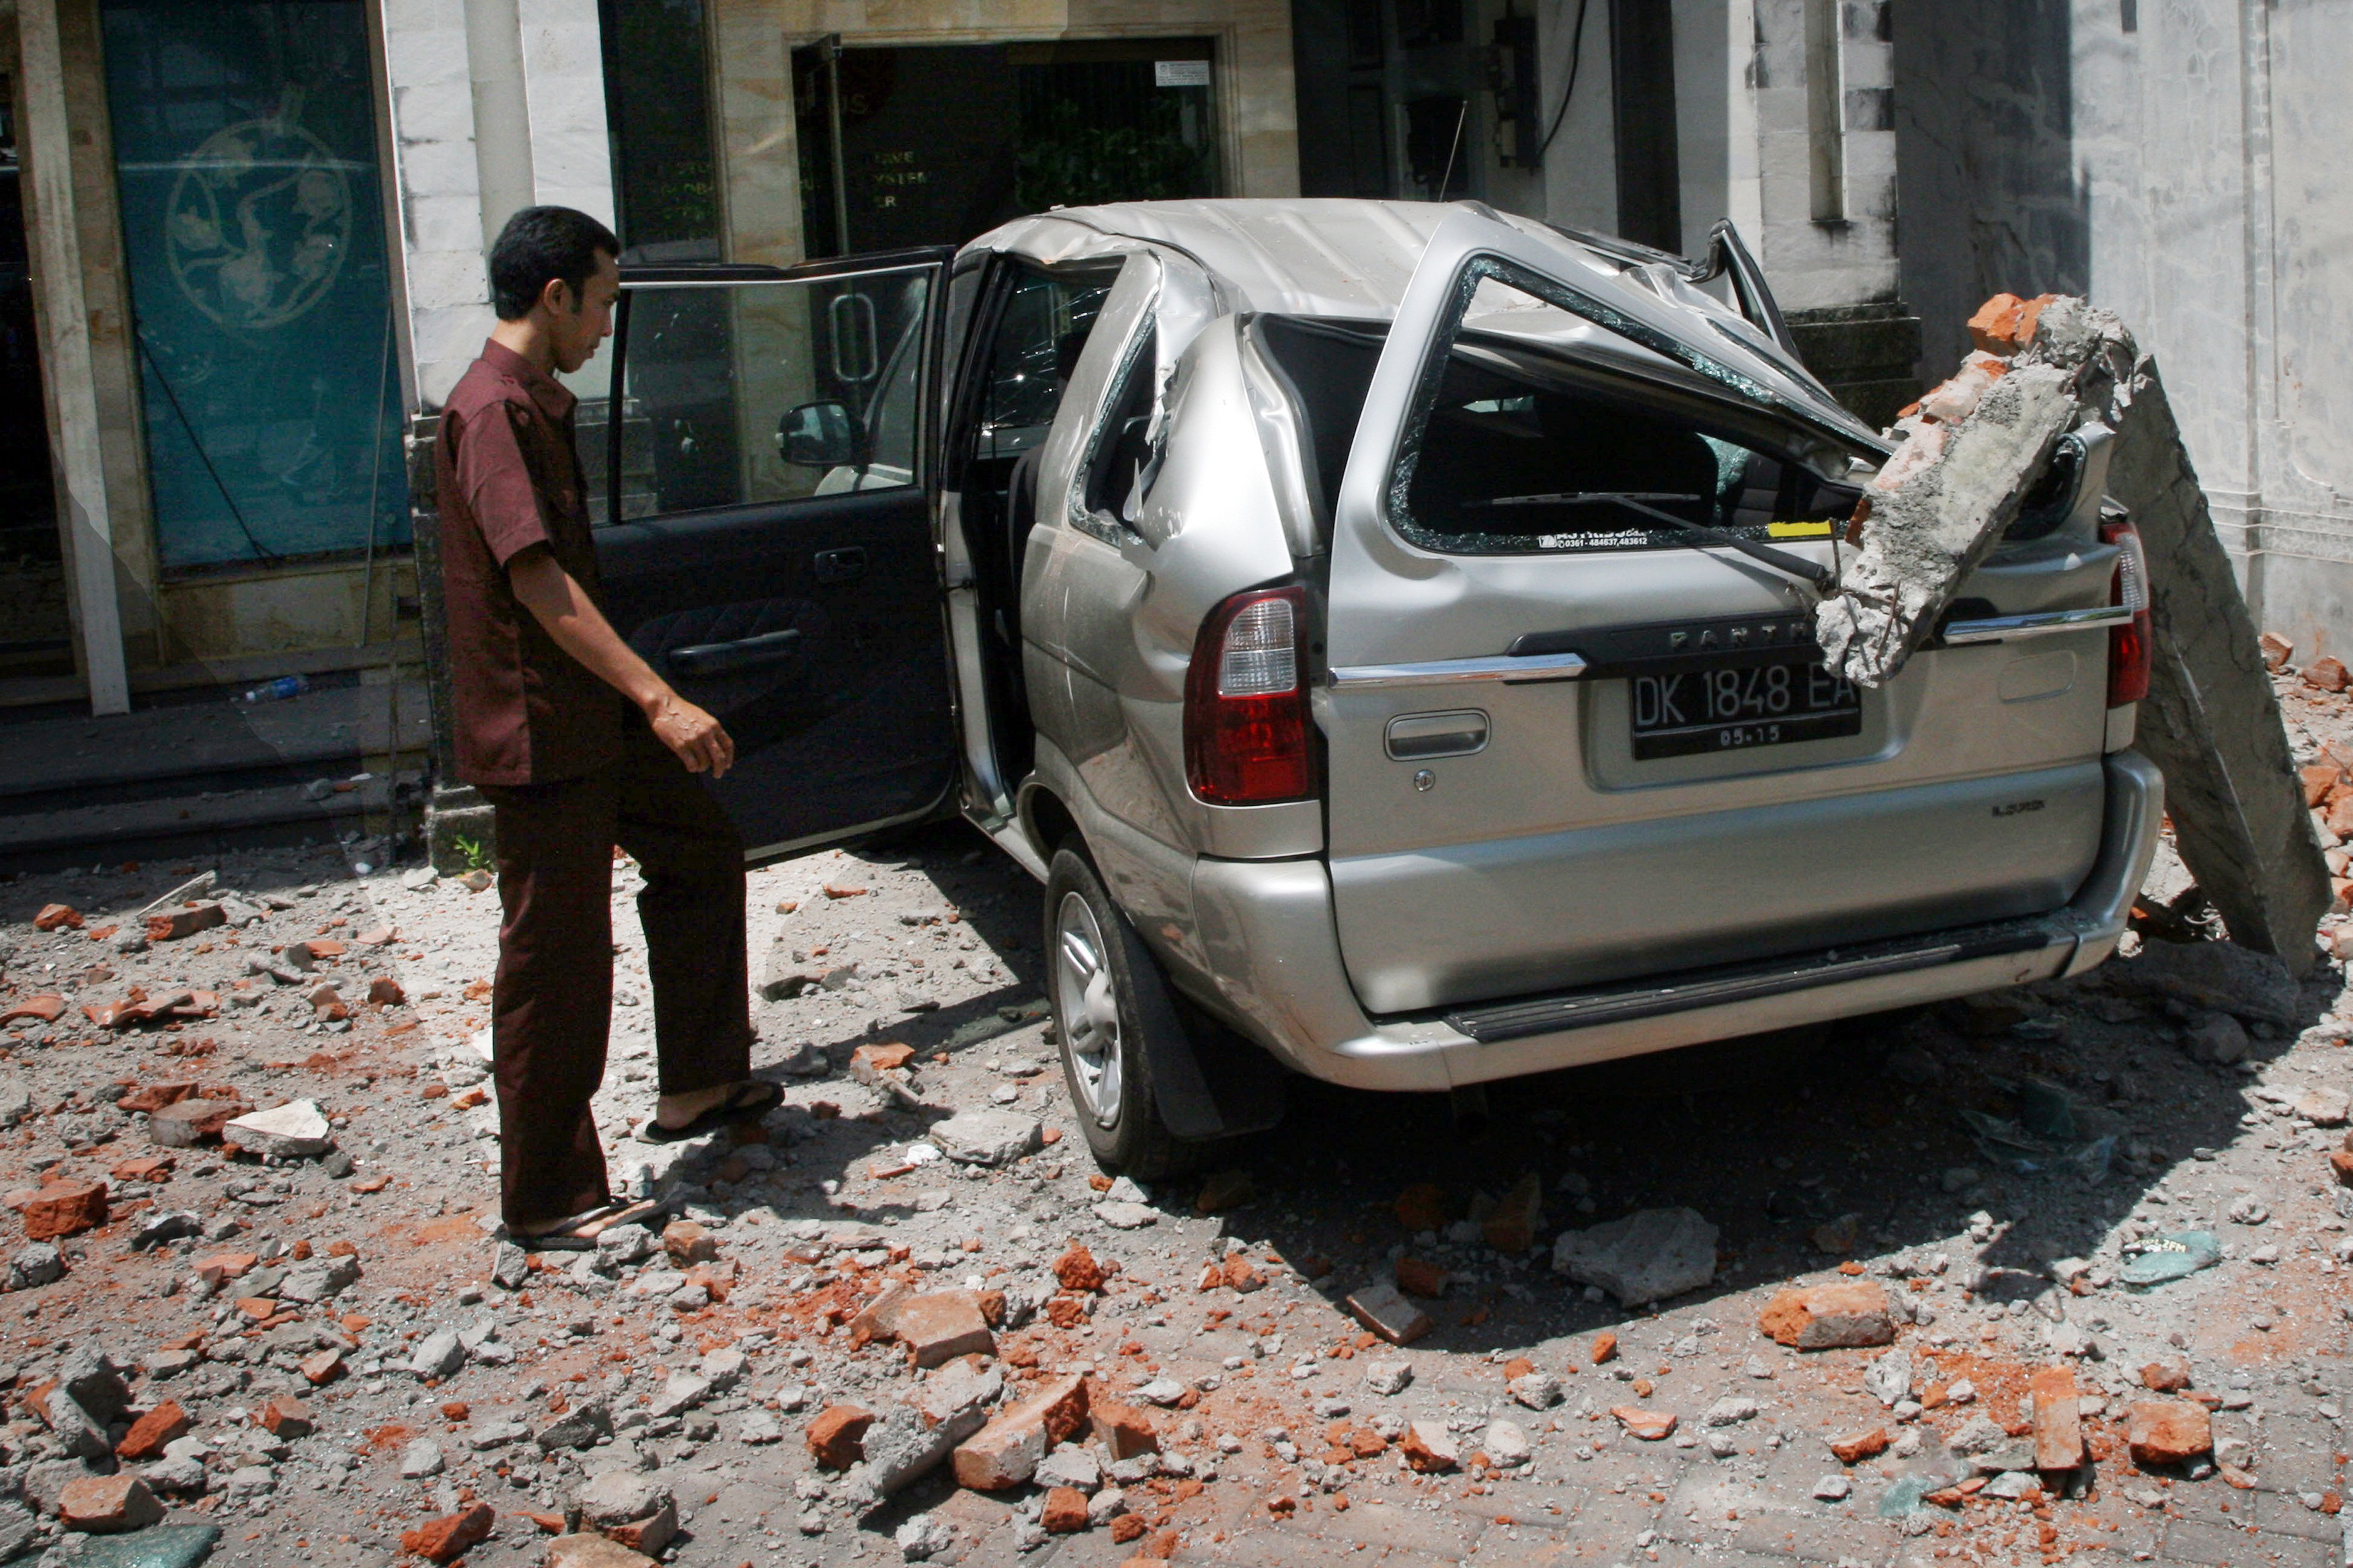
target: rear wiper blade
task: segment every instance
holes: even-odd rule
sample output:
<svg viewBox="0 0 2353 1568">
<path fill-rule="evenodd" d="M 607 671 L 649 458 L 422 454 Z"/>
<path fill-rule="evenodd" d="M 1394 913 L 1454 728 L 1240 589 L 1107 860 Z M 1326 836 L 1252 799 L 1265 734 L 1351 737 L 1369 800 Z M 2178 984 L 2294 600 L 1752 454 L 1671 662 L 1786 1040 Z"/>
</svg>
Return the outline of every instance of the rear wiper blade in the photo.
<svg viewBox="0 0 2353 1568">
<path fill-rule="evenodd" d="M 1613 504 L 1658 521 L 1709 542 L 1736 551 L 1778 571 L 1812 584 L 1826 595 L 1834 587 L 1838 574 L 1826 566 L 1708 525 L 1694 522 L 1644 503 L 1650 501 L 1697 501 L 1704 498 L 1693 494 L 1612 491 L 1577 491 L 1499 498 L 1468 504 L 1497 507 L 1514 506 Z"/>
</svg>

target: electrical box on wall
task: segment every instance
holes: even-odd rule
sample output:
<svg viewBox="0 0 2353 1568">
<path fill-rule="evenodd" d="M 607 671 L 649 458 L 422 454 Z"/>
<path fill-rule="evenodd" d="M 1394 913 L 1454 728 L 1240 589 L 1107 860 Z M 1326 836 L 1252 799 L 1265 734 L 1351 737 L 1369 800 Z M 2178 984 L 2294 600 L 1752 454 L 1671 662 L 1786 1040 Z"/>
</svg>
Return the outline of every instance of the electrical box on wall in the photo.
<svg viewBox="0 0 2353 1568">
<path fill-rule="evenodd" d="M 1540 162 L 1542 128 L 1537 94 L 1536 26 L 1535 16 L 1507 16 L 1494 20 L 1488 55 L 1489 87 L 1495 102 L 1494 129 L 1496 157 L 1504 166 L 1532 168 Z"/>
</svg>

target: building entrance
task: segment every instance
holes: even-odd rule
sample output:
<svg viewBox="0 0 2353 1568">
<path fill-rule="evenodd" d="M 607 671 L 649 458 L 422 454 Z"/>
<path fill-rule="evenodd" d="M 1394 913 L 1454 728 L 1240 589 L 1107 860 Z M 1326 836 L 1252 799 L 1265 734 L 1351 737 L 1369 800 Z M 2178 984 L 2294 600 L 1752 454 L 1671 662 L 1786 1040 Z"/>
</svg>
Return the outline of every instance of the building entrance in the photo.
<svg viewBox="0 0 2353 1568">
<path fill-rule="evenodd" d="M 1213 78 L 1213 39 L 1196 38 L 844 48 L 831 39 L 796 51 L 795 65 L 804 236 L 811 258 L 926 244 L 958 244 L 1013 216 L 1065 205 L 1222 195 Z"/>
</svg>

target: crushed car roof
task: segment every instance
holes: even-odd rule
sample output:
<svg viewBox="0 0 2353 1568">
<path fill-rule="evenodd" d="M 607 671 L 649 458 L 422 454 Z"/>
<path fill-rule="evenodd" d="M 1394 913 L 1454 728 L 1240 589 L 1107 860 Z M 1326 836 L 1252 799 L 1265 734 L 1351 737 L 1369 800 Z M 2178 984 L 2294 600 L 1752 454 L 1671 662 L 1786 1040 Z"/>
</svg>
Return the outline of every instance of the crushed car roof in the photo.
<svg viewBox="0 0 2353 1568">
<path fill-rule="evenodd" d="M 1542 241 L 1578 272 L 1577 285 L 1596 297 L 1627 300 L 1637 315 L 1655 315 L 1662 305 L 1685 323 L 1677 333 L 1719 353 L 1723 336 L 1791 373 L 1782 393 L 1848 440 L 1880 447 L 1876 435 L 1835 403 L 1808 372 L 1734 309 L 1683 280 L 1682 262 L 1621 243 L 1576 235 L 1480 204 L 1300 198 L 1141 202 L 1064 208 L 1008 223 L 968 243 L 963 252 L 1012 252 L 1050 267 L 1118 256 L 1148 245 L 1188 258 L 1210 277 L 1226 310 L 1334 319 L 1393 320 L 1417 266 L 1441 224 L 1468 209 Z M 1622 342 L 1602 352 L 1650 357 Z M 1570 335 L 1590 341 L 1597 331 L 1580 322 Z M 1490 327 L 1516 336 L 1513 324 L 1496 320 Z"/>
</svg>

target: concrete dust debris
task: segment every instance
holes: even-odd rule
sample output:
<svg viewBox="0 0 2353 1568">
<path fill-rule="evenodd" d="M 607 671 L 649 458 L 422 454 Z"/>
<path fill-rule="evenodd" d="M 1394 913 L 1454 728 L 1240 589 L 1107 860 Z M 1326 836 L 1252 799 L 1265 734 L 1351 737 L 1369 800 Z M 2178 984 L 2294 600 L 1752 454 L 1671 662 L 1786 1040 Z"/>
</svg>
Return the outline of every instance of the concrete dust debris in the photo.
<svg viewBox="0 0 2353 1568">
<path fill-rule="evenodd" d="M 1580 1283 L 1599 1288 L 1630 1306 L 1645 1305 L 1704 1287 L 1714 1279 L 1718 1228 L 1691 1208 L 1649 1209 L 1579 1231 L 1564 1232 L 1554 1246 L 1553 1270 Z"/>
</svg>

